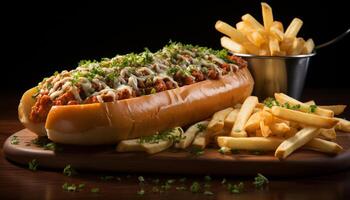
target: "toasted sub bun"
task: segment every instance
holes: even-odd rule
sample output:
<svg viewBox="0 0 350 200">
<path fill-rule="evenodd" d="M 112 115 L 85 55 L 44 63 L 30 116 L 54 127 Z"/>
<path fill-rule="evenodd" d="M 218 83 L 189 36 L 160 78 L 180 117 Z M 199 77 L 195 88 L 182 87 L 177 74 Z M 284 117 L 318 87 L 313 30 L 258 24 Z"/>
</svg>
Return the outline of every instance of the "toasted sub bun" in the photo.
<svg viewBox="0 0 350 200">
<path fill-rule="evenodd" d="M 154 134 L 158 131 L 163 131 L 178 126 L 185 126 L 205 119 L 211 116 L 215 112 L 241 102 L 251 94 L 254 82 L 247 68 L 244 68 L 237 71 L 232 75 L 226 75 L 217 80 L 208 80 L 174 89 L 161 92 L 155 94 L 137 97 L 113 102 L 88 104 L 57 106 L 53 106 L 48 115 L 45 126 L 48 138 L 55 142 L 67 144 L 89 145 L 112 144 L 125 139 L 131 139 Z M 20 117 L 22 123 L 29 129 L 35 132 L 39 131 L 40 135 L 45 135 L 43 124 L 34 124 L 28 121 L 28 116 L 34 100 L 28 98 L 25 93 L 22 98 L 19 111 L 26 119 Z M 26 93 L 30 93 L 29 89 Z"/>
<path fill-rule="evenodd" d="M 24 126 L 35 133 L 39 136 L 46 136 L 45 123 L 34 123 L 30 121 L 29 116 L 32 108 L 35 103 L 35 98 L 34 100 L 33 96 L 36 92 L 36 90 L 35 88 L 31 88 L 24 93 L 20 101 L 19 108 L 18 106 L 18 111 L 19 119 Z"/>
</svg>

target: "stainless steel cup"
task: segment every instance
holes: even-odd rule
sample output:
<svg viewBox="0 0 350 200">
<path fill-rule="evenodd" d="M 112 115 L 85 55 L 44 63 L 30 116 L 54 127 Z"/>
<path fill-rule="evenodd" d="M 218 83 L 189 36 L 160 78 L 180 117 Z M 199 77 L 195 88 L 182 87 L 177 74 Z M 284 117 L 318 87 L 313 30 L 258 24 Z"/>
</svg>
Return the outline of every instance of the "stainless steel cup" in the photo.
<svg viewBox="0 0 350 200">
<path fill-rule="evenodd" d="M 308 69 L 310 58 L 317 53 L 306 54 L 308 55 L 282 56 L 260 56 L 247 54 L 243 54 L 233 53 L 233 54 L 241 57 L 248 61 L 248 65 L 251 72 L 254 78 L 255 82 L 253 94 L 257 96 L 262 100 L 268 97 L 273 97 L 275 92 L 282 92 L 296 99 L 300 99 Z"/>
</svg>

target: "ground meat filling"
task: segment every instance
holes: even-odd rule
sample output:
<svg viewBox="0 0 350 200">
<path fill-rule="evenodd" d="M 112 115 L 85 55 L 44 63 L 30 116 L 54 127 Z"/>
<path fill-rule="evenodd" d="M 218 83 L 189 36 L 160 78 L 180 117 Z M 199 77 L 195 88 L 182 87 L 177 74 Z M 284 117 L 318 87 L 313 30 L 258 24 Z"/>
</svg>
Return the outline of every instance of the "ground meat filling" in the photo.
<svg viewBox="0 0 350 200">
<path fill-rule="evenodd" d="M 76 69 L 69 71 L 56 72 L 53 76 L 46 78 L 38 84 L 38 91 L 33 97 L 35 101 L 30 114 L 30 120 L 37 123 L 44 122 L 52 106 L 71 105 L 110 102 L 146 95 L 148 95 L 192 84 L 206 80 L 217 80 L 222 76 L 231 74 L 242 68 L 247 67 L 247 62 L 241 58 L 228 54 L 226 50 L 216 51 L 208 48 L 178 43 L 171 43 L 155 53 L 150 52 L 147 48 L 144 53 L 134 54 L 118 55 L 111 59 L 104 59 L 99 62 L 95 61 L 81 61 Z"/>
</svg>

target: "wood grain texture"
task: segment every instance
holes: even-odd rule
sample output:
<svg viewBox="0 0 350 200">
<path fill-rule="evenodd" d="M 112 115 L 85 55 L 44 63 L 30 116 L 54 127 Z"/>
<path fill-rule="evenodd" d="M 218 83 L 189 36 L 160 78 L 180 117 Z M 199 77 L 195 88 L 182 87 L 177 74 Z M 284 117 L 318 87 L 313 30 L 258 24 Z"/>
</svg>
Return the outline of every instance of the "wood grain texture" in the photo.
<svg viewBox="0 0 350 200">
<path fill-rule="evenodd" d="M 231 199 L 258 199 L 262 200 L 279 199 L 315 199 L 319 200 L 340 199 L 350 199 L 350 173 L 349 169 L 343 170 L 339 172 L 326 174 L 322 175 L 298 177 L 293 176 L 285 177 L 272 177 L 268 176 L 270 182 L 267 188 L 260 190 L 255 189 L 252 183 L 254 176 L 211 176 L 212 178 L 210 190 L 214 192 L 214 196 L 205 196 L 202 194 L 193 194 L 188 191 L 176 191 L 175 186 L 183 185 L 178 180 L 183 177 L 188 177 L 184 184 L 187 187 L 191 185 L 193 181 L 199 181 L 202 185 L 204 174 L 192 175 L 185 175 L 181 174 L 173 175 L 145 173 L 121 173 L 99 172 L 80 172 L 77 176 L 69 177 L 62 175 L 62 169 L 53 170 L 45 169 L 40 169 L 35 172 L 28 170 L 26 166 L 21 166 L 7 160 L 4 156 L 2 146 L 7 138 L 15 132 L 19 131 L 24 128 L 17 119 L 17 106 L 21 91 L 15 92 L 12 94 L 6 94 L 0 103 L 0 195 L 0 199 L 48 199 L 52 200 L 73 199 L 162 199 L 170 200 L 187 199 L 218 199 L 222 200 Z M 350 101 L 350 90 L 319 90 L 308 90 L 304 92 L 303 101 L 314 99 L 319 104 L 348 104 Z M 168 179 L 176 179 L 177 181 L 172 188 L 168 191 L 161 194 L 152 192 L 152 180 L 158 178 L 162 184 Z M 224 177 L 231 183 L 236 184 L 241 180 L 245 186 L 245 191 L 241 194 L 230 194 L 221 182 Z M 62 190 L 62 184 L 66 182 L 78 184 L 85 183 L 87 188 L 80 192 L 67 192 Z M 137 178 L 140 175 L 144 176 L 147 183 L 144 188 L 146 193 L 143 197 L 138 196 L 137 192 L 140 188 Z M 111 175 L 120 177 L 122 180 L 101 181 L 100 175 Z M 97 194 L 89 192 L 92 187 L 99 187 L 101 192 Z M 349 109 L 340 117 L 350 117 Z M 179 166 L 175 163 L 169 163 L 169 166 L 175 168 Z M 89 157 L 85 158 L 91 162 L 95 161 Z"/>
</svg>

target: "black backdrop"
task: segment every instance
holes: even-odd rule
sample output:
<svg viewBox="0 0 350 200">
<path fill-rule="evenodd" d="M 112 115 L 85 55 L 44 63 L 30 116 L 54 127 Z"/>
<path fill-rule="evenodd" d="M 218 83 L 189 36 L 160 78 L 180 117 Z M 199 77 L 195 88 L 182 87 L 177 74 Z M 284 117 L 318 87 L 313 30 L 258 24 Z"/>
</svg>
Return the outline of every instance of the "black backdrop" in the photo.
<svg viewBox="0 0 350 200">
<path fill-rule="evenodd" d="M 231 24 L 238 22 L 243 14 L 248 12 L 261 21 L 261 14 L 260 1 L 253 0 L 207 1 L 192 1 L 188 0 L 166 1 L 117 1 L 110 3 L 101 1 L 78 3 L 49 2 L 43 3 L 14 3 L 2 6 L 2 37 L 3 60 L 1 68 L 3 90 L 21 92 L 34 85 L 44 77 L 51 75 L 54 71 L 73 68 L 80 59 L 98 59 L 102 57 L 111 57 L 118 53 L 138 52 L 147 47 L 154 51 L 166 44 L 170 39 L 187 43 L 198 44 L 220 49 L 219 39 L 222 35 L 213 28 L 216 20 L 220 19 Z M 300 17 L 304 22 L 300 35 L 306 38 L 312 37 L 316 43 L 325 42 L 350 27 L 349 21 L 350 17 L 347 2 L 342 0 L 324 1 L 289 1 L 266 1 L 272 6 L 275 18 L 283 22 L 286 27 L 293 17 Z M 310 88 L 350 88 L 348 68 L 350 36 L 334 45 L 318 51 L 318 55 L 312 59 L 306 84 Z"/>
</svg>

